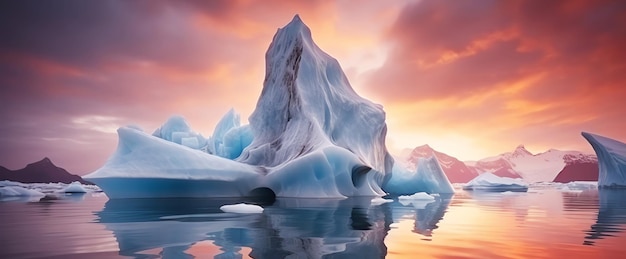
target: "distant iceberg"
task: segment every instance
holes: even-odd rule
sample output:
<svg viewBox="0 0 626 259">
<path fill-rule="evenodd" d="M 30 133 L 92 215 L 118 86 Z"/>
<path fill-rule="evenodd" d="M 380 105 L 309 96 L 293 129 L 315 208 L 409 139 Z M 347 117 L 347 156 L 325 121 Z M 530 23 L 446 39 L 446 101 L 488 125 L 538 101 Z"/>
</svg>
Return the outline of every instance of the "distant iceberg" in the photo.
<svg viewBox="0 0 626 259">
<path fill-rule="evenodd" d="M 192 130 L 182 117 L 172 117 L 151 135 L 132 127 L 118 128 L 119 141 L 117 150 L 102 167 L 84 177 L 97 184 L 111 198 L 178 197 L 240 197 L 268 191 L 280 197 L 339 198 L 354 196 L 382 196 L 386 194 L 381 188 L 391 177 L 393 161 L 385 146 L 386 129 L 385 114 L 381 106 L 359 96 L 351 87 L 337 60 L 325 53 L 313 42 L 309 28 L 296 15 L 288 25 L 278 30 L 266 54 L 266 75 L 261 95 L 247 125 L 240 125 L 239 116 L 231 109 L 216 126 L 213 136 L 206 138 Z"/>
<path fill-rule="evenodd" d="M 420 192 L 432 193 L 454 193 L 454 189 L 440 165 L 436 157 L 432 156 L 428 158 L 418 158 L 416 171 L 412 172 L 404 167 L 399 163 L 394 163 L 392 178 L 383 186 L 383 189 L 390 194 L 395 195 L 408 195 Z"/>
<path fill-rule="evenodd" d="M 39 198 L 40 198 L 46 195 L 45 194 L 41 192 L 35 190 L 29 189 L 19 186 L 4 186 L 0 187 L 0 200 L 2 200 L 14 198 L 29 198 L 33 197 L 38 199 Z"/>
<path fill-rule="evenodd" d="M 592 133 L 582 132 L 582 136 L 590 143 L 596 153 L 598 160 L 599 171 L 598 182 L 598 187 L 615 187 L 626 188 L 626 144 L 619 141 L 602 136 L 593 134 Z"/>
<path fill-rule="evenodd" d="M 509 191 L 519 191 L 524 192 L 528 190 L 528 184 L 523 181 L 522 179 L 516 178 L 499 177 L 491 173 L 483 173 L 472 180 L 463 186 L 463 190 L 484 191 L 496 191 L 500 192 Z"/>
<path fill-rule="evenodd" d="M 62 192 L 67 193 L 86 193 L 88 192 L 83 186 L 80 182 L 72 182 L 71 184 L 67 185 L 68 186 L 64 188 Z"/>
</svg>

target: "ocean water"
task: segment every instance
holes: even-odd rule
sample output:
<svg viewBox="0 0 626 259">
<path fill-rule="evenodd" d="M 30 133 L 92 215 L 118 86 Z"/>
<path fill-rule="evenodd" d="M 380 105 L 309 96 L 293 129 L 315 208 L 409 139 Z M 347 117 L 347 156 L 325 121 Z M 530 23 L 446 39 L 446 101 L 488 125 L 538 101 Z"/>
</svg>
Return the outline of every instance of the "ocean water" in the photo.
<svg viewBox="0 0 626 259">
<path fill-rule="evenodd" d="M 0 258 L 461 258 L 622 258 L 626 251 L 626 190 L 604 190 L 564 191 L 554 186 L 532 186 L 527 193 L 499 193 L 467 192 L 459 189 L 455 195 L 438 197 L 435 201 L 415 201 L 403 204 L 397 200 L 379 205 L 372 205 L 368 199 L 323 200 L 317 199 L 279 199 L 272 204 L 264 204 L 265 211 L 260 214 L 234 214 L 221 212 L 218 206 L 240 202 L 239 200 L 209 199 L 130 199 L 110 200 L 102 193 L 64 196 L 53 200 L 18 200 L 0 201 Z"/>
</svg>

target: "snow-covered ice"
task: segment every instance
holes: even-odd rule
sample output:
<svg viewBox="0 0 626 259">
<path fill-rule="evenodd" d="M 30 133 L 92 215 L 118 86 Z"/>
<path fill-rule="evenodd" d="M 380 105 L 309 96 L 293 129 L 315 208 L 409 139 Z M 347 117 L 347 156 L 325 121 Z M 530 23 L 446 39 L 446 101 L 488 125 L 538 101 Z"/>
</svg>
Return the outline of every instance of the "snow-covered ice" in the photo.
<svg viewBox="0 0 626 259">
<path fill-rule="evenodd" d="M 586 132 L 582 132 L 583 137 L 590 143 L 596 153 L 598 160 L 599 171 L 598 184 L 599 187 L 626 187 L 626 144 L 619 141 L 602 136 Z"/>
<path fill-rule="evenodd" d="M 152 135 L 159 138 L 172 142 L 195 149 L 198 149 L 206 145 L 207 141 L 203 136 L 191 130 L 191 128 L 188 124 L 186 120 L 181 116 L 172 116 L 159 128 L 154 131 Z M 134 129 L 138 131 L 142 131 L 140 127 L 134 126 L 128 126 L 128 128 Z"/>
<path fill-rule="evenodd" d="M 523 181 L 522 179 L 516 178 L 499 177 L 491 173 L 483 173 L 472 180 L 463 186 L 463 190 L 471 190 L 494 191 L 524 191 L 524 192 L 528 190 L 528 184 Z"/>
<path fill-rule="evenodd" d="M 385 114 L 381 106 L 359 96 L 351 87 L 337 60 L 325 53 L 313 42 L 309 28 L 296 15 L 289 24 L 278 30 L 266 54 L 266 76 L 260 98 L 249 120 L 250 124 L 241 126 L 239 115 L 231 109 L 217 125 L 212 137 L 206 139 L 193 131 L 182 117 L 174 116 L 151 135 L 130 127 L 118 128 L 119 141 L 117 150 L 101 168 L 84 177 L 100 186 L 110 198 L 173 197 L 235 197 L 248 196 L 259 188 L 268 188 L 278 197 L 340 198 L 352 196 L 382 196 L 386 194 L 380 187 L 391 177 L 393 161 L 385 146 L 386 127 Z"/>
<path fill-rule="evenodd" d="M 382 187 L 385 191 L 391 194 L 400 195 L 411 194 L 419 192 L 436 193 L 454 193 L 454 188 L 443 171 L 436 158 L 434 156 L 427 158 L 419 158 L 417 164 L 417 168 L 415 172 L 411 172 L 399 163 L 394 163 L 392 178 Z"/>
<path fill-rule="evenodd" d="M 45 196 L 45 194 L 41 192 L 35 190 L 29 189 L 19 186 L 2 186 L 4 187 L 0 187 L 0 198 L 13 197 L 37 197 L 41 196 L 41 197 Z"/>
<path fill-rule="evenodd" d="M 394 201 L 390 199 L 386 199 L 379 197 L 377 197 L 371 200 L 371 205 L 378 205 L 386 203 L 392 202 Z"/>
<path fill-rule="evenodd" d="M 80 182 L 73 182 L 63 189 L 63 192 L 68 193 L 87 193 L 87 191 Z"/>
<path fill-rule="evenodd" d="M 434 196 L 424 192 L 419 192 L 411 195 L 399 196 L 398 199 L 401 200 L 434 200 L 435 198 Z"/>
<path fill-rule="evenodd" d="M 264 209 L 261 207 L 257 205 L 246 204 L 244 203 L 240 203 L 238 204 L 228 205 L 224 205 L 220 207 L 220 210 L 231 213 L 262 213 Z"/>
<path fill-rule="evenodd" d="M 435 197 L 434 195 L 430 195 L 424 192 L 419 192 L 412 195 L 399 196 L 398 199 L 399 203 L 403 205 L 404 206 L 411 206 L 417 209 L 424 209 L 428 204 L 436 201 Z"/>
</svg>

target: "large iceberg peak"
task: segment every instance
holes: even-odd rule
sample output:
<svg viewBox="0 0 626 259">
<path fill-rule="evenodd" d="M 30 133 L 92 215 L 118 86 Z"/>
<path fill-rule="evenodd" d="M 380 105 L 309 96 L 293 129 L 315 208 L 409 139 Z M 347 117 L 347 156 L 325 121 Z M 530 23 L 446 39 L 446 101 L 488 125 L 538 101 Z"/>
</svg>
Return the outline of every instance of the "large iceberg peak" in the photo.
<svg viewBox="0 0 626 259">
<path fill-rule="evenodd" d="M 381 106 L 373 103 L 359 96 L 351 87 L 337 60 L 325 53 L 313 42 L 309 28 L 296 15 L 290 23 L 278 30 L 266 54 L 266 74 L 262 91 L 255 110 L 249 119 L 254 136 L 252 143 L 238 159 L 246 163 L 270 167 L 274 167 L 325 147 L 336 146 L 343 148 L 355 154 L 362 163 L 380 173 L 378 183 L 382 183 L 384 174 L 390 173 L 393 162 L 385 147 L 385 137 L 386 133 L 385 114 Z"/>
<path fill-rule="evenodd" d="M 112 198 L 175 197 L 238 197 L 271 194 L 276 197 L 337 198 L 353 196 L 382 196 L 386 193 L 380 188 L 390 179 L 393 161 L 385 146 L 386 129 L 385 114 L 381 106 L 359 96 L 351 87 L 337 60 L 325 53 L 313 41 L 309 29 L 296 14 L 290 23 L 278 30 L 266 54 L 266 73 L 262 91 L 254 111 L 249 118 L 249 125 L 241 125 L 239 115 L 232 109 L 220 120 L 211 138 L 207 140 L 193 131 L 182 117 L 172 117 L 151 136 L 133 128 L 123 127 L 118 130 L 119 139 L 118 148 L 104 166 L 85 177 L 95 182 Z M 450 185 L 434 160 L 433 165 L 424 167 L 425 172 L 437 171 L 429 178 L 444 179 L 444 187 Z"/>
<path fill-rule="evenodd" d="M 582 132 L 582 136 L 589 142 L 596 153 L 598 161 L 599 170 L 598 183 L 598 187 L 626 187 L 626 144 L 616 140 L 602 136 L 586 132 Z"/>
</svg>

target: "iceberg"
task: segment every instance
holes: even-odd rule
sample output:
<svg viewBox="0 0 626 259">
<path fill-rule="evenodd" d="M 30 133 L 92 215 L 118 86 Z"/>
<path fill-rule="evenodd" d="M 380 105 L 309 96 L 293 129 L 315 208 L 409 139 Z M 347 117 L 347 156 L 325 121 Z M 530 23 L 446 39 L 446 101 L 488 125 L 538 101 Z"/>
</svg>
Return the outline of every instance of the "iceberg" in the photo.
<svg viewBox="0 0 626 259">
<path fill-rule="evenodd" d="M 509 191 L 526 192 L 528 189 L 528 184 L 523 181 L 522 179 L 516 178 L 500 177 L 488 172 L 480 175 L 473 179 L 462 187 L 464 190 L 481 191 L 495 191 L 500 192 Z"/>
<path fill-rule="evenodd" d="M 238 204 L 228 205 L 224 205 L 220 207 L 220 211 L 221 210 L 228 213 L 261 213 L 263 212 L 263 208 L 257 205 L 246 204 L 244 203 L 240 203 Z"/>
<path fill-rule="evenodd" d="M 80 182 L 73 182 L 64 188 L 62 192 L 67 193 L 87 193 L 87 190 L 84 188 Z"/>
<path fill-rule="evenodd" d="M 277 31 L 266 54 L 266 74 L 261 95 L 247 125 L 241 126 L 234 110 L 229 111 L 218 124 L 212 137 L 208 140 L 193 131 L 182 117 L 174 116 L 151 135 L 131 127 L 118 128 L 119 141 L 117 149 L 102 167 L 83 177 L 95 183 L 111 198 L 182 197 L 242 197 L 269 192 L 278 197 L 341 198 L 356 196 L 382 196 L 387 194 L 380 188 L 391 178 L 393 161 L 385 146 L 386 129 L 385 116 L 382 106 L 360 97 L 351 87 L 337 60 L 325 53 L 313 42 L 310 30 L 296 14 L 290 23 Z"/>
<path fill-rule="evenodd" d="M 36 197 L 40 196 L 42 197 L 46 195 L 38 191 L 29 189 L 19 186 L 2 186 L 4 187 L 0 187 L 0 198 L 13 197 Z"/>
<path fill-rule="evenodd" d="M 424 192 L 419 192 L 412 195 L 404 196 L 399 196 L 398 199 L 401 200 L 434 200 L 435 198 L 435 197 Z"/>
<path fill-rule="evenodd" d="M 394 201 L 390 199 L 386 199 L 379 197 L 377 197 L 371 200 L 371 205 L 380 205 L 386 203 L 392 202 Z"/>
<path fill-rule="evenodd" d="M 436 157 L 432 156 L 428 158 L 418 158 L 416 171 L 412 172 L 405 168 L 400 163 L 394 163 L 392 178 L 384 185 L 383 189 L 390 194 L 395 195 L 401 195 L 412 194 L 420 192 L 435 193 L 454 193 L 454 188 L 447 178 Z"/>
<path fill-rule="evenodd" d="M 180 197 L 238 197 L 245 196 L 259 180 L 262 175 L 255 167 L 186 147 L 145 133 L 129 127 L 120 127 L 118 131 L 119 141 L 117 149 L 102 167 L 83 177 L 95 183 L 111 198 Z"/>
<path fill-rule="evenodd" d="M 626 144 L 619 141 L 602 136 L 593 134 L 592 133 L 582 132 L 582 136 L 589 142 L 596 153 L 598 160 L 599 173 L 598 178 L 598 187 L 619 187 L 623 188 L 626 187 Z"/>
</svg>

